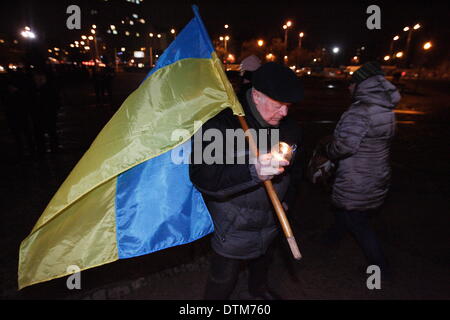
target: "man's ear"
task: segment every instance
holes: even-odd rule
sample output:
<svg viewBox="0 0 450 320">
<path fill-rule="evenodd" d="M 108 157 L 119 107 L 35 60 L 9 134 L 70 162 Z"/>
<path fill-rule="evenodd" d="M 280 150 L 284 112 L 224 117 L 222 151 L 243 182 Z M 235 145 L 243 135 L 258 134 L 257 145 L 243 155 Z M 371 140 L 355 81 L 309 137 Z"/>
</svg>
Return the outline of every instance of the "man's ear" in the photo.
<svg viewBox="0 0 450 320">
<path fill-rule="evenodd" d="M 253 88 L 252 89 L 252 94 L 253 102 L 254 100 L 255 104 L 259 104 L 260 102 L 261 96 L 260 92 Z"/>
</svg>

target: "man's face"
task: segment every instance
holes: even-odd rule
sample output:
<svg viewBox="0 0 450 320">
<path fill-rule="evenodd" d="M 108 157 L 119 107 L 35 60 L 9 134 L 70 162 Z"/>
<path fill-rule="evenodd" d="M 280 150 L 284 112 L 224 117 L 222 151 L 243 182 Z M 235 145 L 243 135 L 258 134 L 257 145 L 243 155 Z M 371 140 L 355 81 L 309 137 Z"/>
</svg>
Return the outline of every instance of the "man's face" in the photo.
<svg viewBox="0 0 450 320">
<path fill-rule="evenodd" d="M 290 103 L 280 102 L 272 99 L 264 94 L 260 92 L 255 89 L 252 90 L 253 99 L 255 103 L 257 109 L 264 120 L 268 123 L 273 126 L 278 126 L 280 122 L 288 113 L 288 107 L 292 104 Z"/>
</svg>

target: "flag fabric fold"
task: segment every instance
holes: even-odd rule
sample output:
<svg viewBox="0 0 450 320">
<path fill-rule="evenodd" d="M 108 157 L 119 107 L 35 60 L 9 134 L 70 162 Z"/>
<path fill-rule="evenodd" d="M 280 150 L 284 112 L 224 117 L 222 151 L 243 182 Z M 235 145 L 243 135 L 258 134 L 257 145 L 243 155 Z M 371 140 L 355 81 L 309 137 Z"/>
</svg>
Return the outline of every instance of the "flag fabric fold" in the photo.
<svg viewBox="0 0 450 320">
<path fill-rule="evenodd" d="M 178 164 L 171 160 L 171 152 L 190 152 L 190 139 L 197 129 L 194 125 L 195 121 L 205 122 L 227 107 L 231 108 L 236 116 L 244 114 L 231 85 L 228 81 L 196 8 L 194 8 L 195 16 L 177 36 L 142 83 L 126 100 L 102 130 L 53 197 L 30 233 L 20 246 L 18 275 L 19 289 L 37 283 L 68 275 L 68 266 L 75 265 L 83 270 L 125 258 L 130 258 L 194 241 L 213 231 L 211 218 L 200 194 L 189 180 L 188 164 Z M 189 133 L 176 140 L 172 135 L 176 129 Z"/>
</svg>

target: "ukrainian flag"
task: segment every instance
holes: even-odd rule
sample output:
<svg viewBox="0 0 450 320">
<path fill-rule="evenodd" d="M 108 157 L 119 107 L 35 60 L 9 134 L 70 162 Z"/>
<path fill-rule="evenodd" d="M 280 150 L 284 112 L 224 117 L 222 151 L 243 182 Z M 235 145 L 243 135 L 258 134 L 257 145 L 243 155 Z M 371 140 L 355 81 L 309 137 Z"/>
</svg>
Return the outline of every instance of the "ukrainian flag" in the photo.
<svg viewBox="0 0 450 320">
<path fill-rule="evenodd" d="M 205 122 L 226 108 L 231 108 L 236 115 L 245 115 L 225 74 L 196 8 L 194 7 L 195 16 L 179 34 L 174 42 L 167 48 L 145 80 L 126 100 L 100 133 L 53 197 L 27 238 L 21 243 L 19 255 L 18 283 L 20 288 L 68 275 L 68 266 L 75 265 L 84 270 L 122 259 L 138 256 L 194 241 L 214 231 L 212 221 L 201 195 L 189 180 L 188 164 L 175 164 L 171 158 L 171 151 L 189 151 L 190 139 L 198 128 L 194 127 L 195 120 Z M 172 133 L 178 129 L 189 133 L 176 141 L 172 141 Z"/>
</svg>

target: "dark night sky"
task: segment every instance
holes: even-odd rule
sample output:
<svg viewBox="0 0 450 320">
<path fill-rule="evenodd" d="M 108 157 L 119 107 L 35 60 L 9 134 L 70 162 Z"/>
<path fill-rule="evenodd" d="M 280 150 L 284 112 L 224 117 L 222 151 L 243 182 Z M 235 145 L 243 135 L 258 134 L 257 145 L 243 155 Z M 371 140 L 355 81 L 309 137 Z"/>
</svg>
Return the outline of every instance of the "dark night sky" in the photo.
<svg viewBox="0 0 450 320">
<path fill-rule="evenodd" d="M 144 12 L 146 20 L 162 30 L 167 30 L 173 26 L 180 30 L 192 17 L 191 4 L 196 3 L 211 37 L 217 37 L 227 22 L 232 28 L 230 33 L 236 42 L 259 37 L 283 37 L 282 25 L 286 19 L 292 19 L 295 25 L 291 37 L 297 36 L 300 30 L 306 33 L 303 43 L 304 47 L 310 49 L 321 47 L 341 46 L 344 54 L 353 55 L 356 47 L 363 45 L 373 51 L 381 54 L 387 51 L 393 34 L 402 34 L 402 27 L 420 22 L 424 27 L 414 34 L 415 42 L 432 40 L 442 54 L 448 55 L 450 39 L 449 5 L 447 1 L 285 1 L 281 0 L 261 1 L 201 0 L 191 1 L 187 0 L 181 1 L 166 0 L 160 1 L 144 0 L 139 12 Z M 64 38 L 70 41 L 80 36 L 75 32 L 65 29 L 65 21 L 67 17 L 65 10 L 69 4 L 79 4 L 82 10 L 87 2 L 99 0 L 60 0 L 56 1 L 44 0 L 16 0 L 14 1 L 2 1 L 0 7 L 0 34 L 11 34 L 24 25 L 35 25 L 37 29 L 44 29 L 48 39 Z M 366 8 L 371 4 L 380 5 L 382 30 L 367 30 L 366 25 Z M 126 0 L 108 0 L 111 4 Z M 107 16 L 102 18 L 105 23 L 109 23 Z"/>
</svg>

